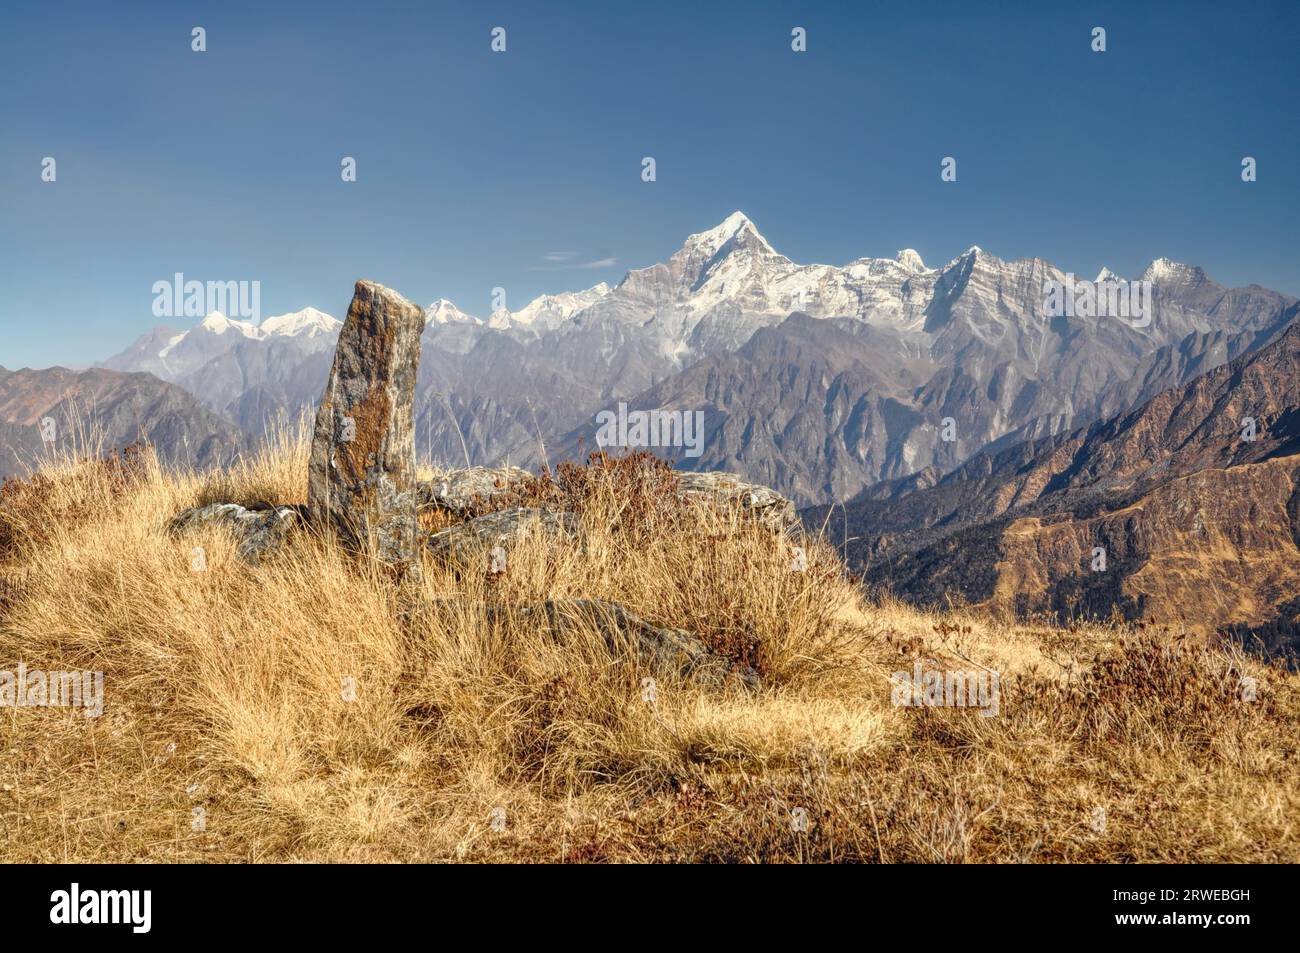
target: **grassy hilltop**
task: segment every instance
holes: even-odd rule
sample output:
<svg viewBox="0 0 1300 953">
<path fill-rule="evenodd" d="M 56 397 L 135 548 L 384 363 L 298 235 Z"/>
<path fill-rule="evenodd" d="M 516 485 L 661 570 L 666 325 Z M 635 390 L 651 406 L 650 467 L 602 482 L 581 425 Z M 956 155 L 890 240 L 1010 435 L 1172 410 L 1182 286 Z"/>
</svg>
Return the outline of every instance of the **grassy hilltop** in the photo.
<svg viewBox="0 0 1300 953">
<path fill-rule="evenodd" d="M 95 719 L 68 708 L 0 707 L 0 856 L 10 862 L 549 861 L 846 861 L 889 862 L 1300 861 L 1300 677 L 1166 629 L 1083 624 L 1062 628 L 960 610 L 924 612 L 860 590 L 832 546 L 808 540 L 805 568 L 793 570 L 791 541 L 735 511 L 687 504 L 672 490 L 672 471 L 640 458 L 569 467 L 529 488 L 536 501 L 575 511 L 586 542 L 567 546 L 537 532 L 511 550 L 505 573 L 469 572 L 427 556 L 419 583 L 401 582 L 308 532 L 252 566 L 236 557 L 234 539 L 216 529 L 178 536 L 167 529 L 176 512 L 203 502 L 304 503 L 307 443 L 287 435 L 232 468 L 218 473 L 168 472 L 149 453 L 56 462 L 0 492 L 0 669 L 104 671 L 104 713 Z M 762 687 L 711 686 L 657 674 L 651 702 L 635 655 L 611 653 L 595 630 L 555 639 L 523 607 L 572 598 L 613 600 L 656 625 L 696 632 L 710 648 L 759 672 Z M 891 673 L 927 667 L 1000 673 L 1000 711 L 894 706 Z M 1255 700 L 1243 699 L 1243 678 L 1255 679 Z M 191 568 L 194 547 L 204 547 L 204 569 Z"/>
</svg>

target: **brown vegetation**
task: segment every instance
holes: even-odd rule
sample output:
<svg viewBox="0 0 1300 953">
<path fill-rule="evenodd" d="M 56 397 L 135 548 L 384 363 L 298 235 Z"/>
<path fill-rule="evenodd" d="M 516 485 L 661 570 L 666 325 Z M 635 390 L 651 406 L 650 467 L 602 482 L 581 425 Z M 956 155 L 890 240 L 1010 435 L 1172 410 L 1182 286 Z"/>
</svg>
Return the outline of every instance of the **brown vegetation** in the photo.
<svg viewBox="0 0 1300 953">
<path fill-rule="evenodd" d="M 527 503 L 568 506 L 580 516 L 585 541 L 567 546 L 537 534 L 511 549 L 505 574 L 467 572 L 427 559 L 419 584 L 402 584 L 306 532 L 252 568 L 235 557 L 233 541 L 215 529 L 176 539 L 165 531 L 174 513 L 203 501 L 303 503 L 307 445 L 289 437 L 220 474 L 167 473 L 146 453 L 126 463 L 64 462 L 0 492 L 0 578 L 16 580 L 0 599 L 0 666 L 105 672 L 103 717 L 61 708 L 0 708 L 0 854 L 8 861 L 1081 861 L 1300 861 L 1300 679 L 1279 668 L 1189 643 L 1176 631 L 1087 624 L 1061 628 L 964 612 L 923 612 L 858 590 L 833 547 L 809 541 L 806 570 L 792 571 L 792 541 L 734 513 L 680 500 L 670 471 L 651 461 L 599 458 L 529 484 Z M 709 688 L 658 676 L 652 704 L 635 657 L 613 657 L 596 631 L 550 639 L 513 607 L 569 598 L 612 599 L 652 623 L 697 632 L 712 648 L 761 671 L 762 688 Z M 1001 673 L 999 716 L 964 708 L 898 708 L 891 703 L 891 674 L 915 664 Z M 191 570 L 191 550 L 202 545 L 207 569 Z"/>
</svg>

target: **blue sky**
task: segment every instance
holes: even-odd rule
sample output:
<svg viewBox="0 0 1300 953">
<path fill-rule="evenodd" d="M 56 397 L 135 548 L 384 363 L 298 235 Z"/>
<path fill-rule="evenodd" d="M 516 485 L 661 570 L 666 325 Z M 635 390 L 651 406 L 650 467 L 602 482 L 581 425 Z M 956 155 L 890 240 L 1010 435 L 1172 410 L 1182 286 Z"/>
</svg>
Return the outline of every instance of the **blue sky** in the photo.
<svg viewBox="0 0 1300 953">
<path fill-rule="evenodd" d="M 668 257 L 686 236 L 743 209 L 778 250 L 796 260 L 837 263 L 912 246 L 935 265 L 976 244 L 1004 259 L 1036 254 L 1090 278 L 1103 264 L 1130 276 L 1158 255 L 1200 264 L 1225 285 L 1257 284 L 1300 295 L 1297 218 L 1300 207 L 1300 3 L 1168 4 L 627 2 L 559 3 L 5 3 L 0 21 L 0 281 L 0 366 L 79 365 L 107 357 L 154 325 L 152 284 L 179 272 L 202 280 L 260 280 L 263 317 L 312 305 L 342 317 L 356 277 L 378 279 L 423 304 L 445 296 L 472 313 L 487 314 L 492 287 L 503 286 L 513 309 L 540 293 L 578 289 Z M 940 182 L 941 157 L 957 158 L 958 182 Z M 808 52 L 790 51 L 791 27 L 807 28 Z M 1240 181 L 1241 157 L 1257 158 L 1258 182 Z M 341 182 L 341 157 L 357 158 L 358 182 Z M 1107 28 L 1107 53 L 1091 52 L 1091 27 Z M 191 27 L 206 28 L 208 52 L 191 52 Z M 507 28 L 507 52 L 489 50 L 492 27 Z M 57 182 L 40 182 L 42 157 L 57 159 Z M 656 157 L 657 182 L 641 181 L 641 157 Z"/>
</svg>

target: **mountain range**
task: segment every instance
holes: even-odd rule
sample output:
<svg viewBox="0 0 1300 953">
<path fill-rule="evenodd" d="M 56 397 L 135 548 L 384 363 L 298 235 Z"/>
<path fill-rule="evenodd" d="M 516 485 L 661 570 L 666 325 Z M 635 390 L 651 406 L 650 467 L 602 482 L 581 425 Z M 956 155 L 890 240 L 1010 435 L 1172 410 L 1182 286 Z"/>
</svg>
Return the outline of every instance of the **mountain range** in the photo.
<svg viewBox="0 0 1300 953">
<path fill-rule="evenodd" d="M 417 449 L 444 463 L 535 465 L 575 458 L 596 447 L 597 414 L 617 408 L 703 412 L 704 441 L 697 456 L 680 447 L 657 448 L 683 469 L 729 471 L 780 491 L 802 506 L 805 525 L 827 531 L 868 583 L 922 605 L 958 601 L 1021 614 L 1121 616 L 1249 637 L 1270 649 L 1296 646 L 1300 617 L 1300 308 L 1296 298 L 1255 286 L 1226 289 L 1198 267 L 1157 258 L 1136 277 L 1151 293 L 1143 320 L 1049 312 L 1045 289 L 1085 284 L 1042 258 L 1004 260 L 975 247 L 936 268 L 908 248 L 889 259 L 861 258 L 842 266 L 798 264 L 779 253 L 740 212 L 691 237 L 662 263 L 628 272 L 620 283 L 536 298 L 521 309 L 476 316 L 441 298 L 426 308 L 416 400 Z M 44 417 L 57 416 L 63 441 L 80 420 L 93 424 L 115 446 L 145 436 L 171 461 L 215 464 L 252 446 L 272 422 L 309 416 L 321 396 L 341 323 L 324 311 L 308 308 L 253 324 L 213 312 L 187 331 L 157 328 L 93 370 L 0 371 L 0 475 L 45 449 L 39 428 Z M 1104 268 L 1096 281 L 1119 280 Z"/>
<path fill-rule="evenodd" d="M 1045 612 L 1057 617 L 1111 615 L 1171 624 L 1208 634 L 1225 631 L 1258 639 L 1265 649 L 1300 648 L 1300 340 L 1300 325 L 1293 324 L 1274 342 L 1149 399 L 1139 408 L 1077 430 L 979 454 L 945 475 L 935 469 L 875 485 L 841 507 L 814 507 L 803 514 L 808 524 L 825 526 L 872 586 L 890 589 L 912 602 L 935 605 L 955 600 L 1023 614 Z"/>
<path fill-rule="evenodd" d="M 777 252 L 746 216 L 737 211 L 715 227 L 691 236 L 664 262 L 631 271 L 616 285 L 540 297 L 521 309 L 476 316 L 441 298 L 427 308 L 416 412 L 419 450 L 445 462 L 536 464 L 595 449 L 595 415 L 624 401 L 633 409 L 703 410 L 706 438 L 699 458 L 664 449 L 685 468 L 730 470 L 772 486 L 803 505 L 845 500 L 876 483 L 935 468 L 945 473 L 981 449 L 1068 431 L 1136 405 L 1273 340 L 1294 314 L 1295 299 L 1258 287 L 1224 289 L 1199 268 L 1159 258 L 1138 277 L 1154 287 L 1154 314 L 1145 328 L 1113 318 L 1043 317 L 1043 293 L 1048 282 L 1070 280 L 1064 271 L 1039 258 L 1004 261 L 975 246 L 941 267 L 930 267 L 910 248 L 889 259 L 861 258 L 842 266 L 796 263 Z M 273 419 L 309 414 L 321 394 L 339 321 L 310 308 L 253 325 L 214 313 L 186 332 L 157 328 L 102 365 L 113 370 L 149 373 L 183 388 L 239 431 L 255 439 Z"/>
<path fill-rule="evenodd" d="M 250 447 L 250 439 L 227 421 L 206 408 L 182 388 L 147 373 L 124 373 L 101 369 L 75 371 L 64 368 L 8 370 L 0 366 L 0 478 L 23 474 L 62 452 L 119 449 L 143 439 L 155 445 L 164 463 L 205 468 L 230 461 Z"/>
</svg>

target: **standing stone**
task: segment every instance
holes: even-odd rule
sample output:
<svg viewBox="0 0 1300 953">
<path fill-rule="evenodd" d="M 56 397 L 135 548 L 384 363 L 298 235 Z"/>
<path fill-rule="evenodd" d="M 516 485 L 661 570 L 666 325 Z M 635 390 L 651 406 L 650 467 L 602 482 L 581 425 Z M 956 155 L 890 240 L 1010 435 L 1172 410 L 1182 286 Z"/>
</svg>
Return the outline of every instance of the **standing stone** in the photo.
<svg viewBox="0 0 1300 953">
<path fill-rule="evenodd" d="M 413 403 L 424 320 L 422 309 L 383 285 L 359 280 L 339 338 L 328 382 L 316 419 L 309 467 L 308 508 L 313 521 L 333 529 L 347 548 L 374 553 L 382 560 L 418 574 L 419 562 L 416 541 L 418 527 L 414 448 Z"/>
</svg>

